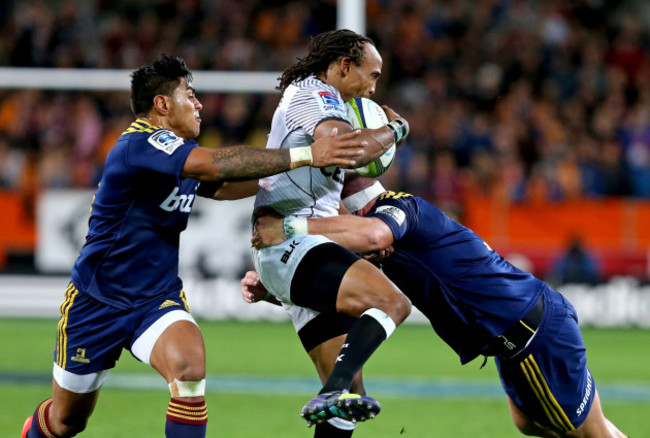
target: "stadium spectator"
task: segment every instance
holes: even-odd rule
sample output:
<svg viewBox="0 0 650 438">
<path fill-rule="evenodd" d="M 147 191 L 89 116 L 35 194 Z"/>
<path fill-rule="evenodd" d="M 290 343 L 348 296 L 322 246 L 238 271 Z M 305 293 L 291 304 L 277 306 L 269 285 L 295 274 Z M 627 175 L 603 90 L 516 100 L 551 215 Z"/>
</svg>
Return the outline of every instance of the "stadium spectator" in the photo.
<svg viewBox="0 0 650 438">
<path fill-rule="evenodd" d="M 195 195 L 222 200 L 254 194 L 258 178 L 306 165 L 327 166 L 351 166 L 359 156 L 361 141 L 354 139 L 356 133 L 341 136 L 329 135 L 299 150 L 298 156 L 284 149 L 266 150 L 244 146 L 216 149 L 199 146 L 194 139 L 199 135 L 201 105 L 192 86 L 192 76 L 183 59 L 163 55 L 153 63 L 132 72 L 131 107 L 136 119 L 119 138 L 106 159 L 105 171 L 93 201 L 87 239 L 72 270 L 72 279 L 65 293 L 54 356 L 52 397 L 39 404 L 33 416 L 26 420 L 22 438 L 71 437 L 84 430 L 97 401 L 103 381 L 125 349 L 160 373 L 168 383 L 171 394 L 165 427 L 167 437 L 205 437 L 208 412 L 205 403 L 205 349 L 201 332 L 189 312 L 181 280 L 178 276 L 179 237 L 187 225 Z M 91 150 L 97 139 L 91 123 Z M 237 183 L 227 180 L 252 180 Z"/>
<path fill-rule="evenodd" d="M 410 302 L 375 266 L 344 248 L 321 236 L 293 236 L 290 230 L 300 230 L 310 217 L 326 217 L 338 214 L 343 183 L 343 169 L 331 168 L 326 170 L 304 171 L 300 169 L 260 179 L 253 216 L 263 215 L 267 211 L 275 211 L 287 217 L 287 238 L 274 246 L 254 252 L 253 257 L 256 268 L 271 293 L 290 308 L 302 306 L 313 316 L 323 311 L 336 312 L 357 318 L 339 351 L 339 359 L 318 394 L 303 407 L 301 414 L 310 426 L 317 423 L 315 437 L 349 437 L 357 421 L 363 421 L 379 413 L 379 403 L 363 394 L 350 394 L 349 390 L 358 371 L 379 346 L 410 313 Z M 329 134 L 333 130 L 344 132 L 352 131 L 345 103 L 353 98 L 373 95 L 382 70 L 382 60 L 372 40 L 346 29 L 320 33 L 309 42 L 307 55 L 284 69 L 278 88 L 282 91 L 282 98 L 274 114 L 267 148 L 286 148 L 293 151 Z M 400 144 L 408 136 L 408 123 L 389 108 L 385 107 L 390 123 L 378 129 L 362 129 L 360 138 L 367 140 L 374 152 L 358 162 L 361 167 L 383 154 L 394 143 Z M 324 332 L 337 335 L 338 326 L 323 326 L 310 336 L 317 338 Z M 303 325 L 302 318 L 293 321 L 298 331 Z"/>
<path fill-rule="evenodd" d="M 550 273 L 549 280 L 552 284 L 583 284 L 594 285 L 601 281 L 600 269 L 597 260 L 588 252 L 579 236 L 574 236 L 570 241 L 566 251 L 558 259 L 555 263 Z"/>
<path fill-rule="evenodd" d="M 390 247 L 389 255 L 381 260 L 383 270 L 409 297 L 413 303 L 429 320 L 435 331 L 458 355 L 463 365 L 482 355 L 494 357 L 514 423 L 523 434 L 544 437 L 625 437 L 604 415 L 596 386 L 587 364 L 584 345 L 575 310 L 569 301 L 535 277 L 512 266 L 471 230 L 455 222 L 430 203 L 406 193 L 387 191 L 376 181 L 350 172 L 343 191 L 343 203 L 347 210 L 356 214 L 310 220 L 302 232 L 324 235 L 352 250 L 371 254 L 371 258 Z M 252 242 L 257 248 L 272 245 L 285 239 L 281 217 L 259 217 Z M 258 301 L 264 294 L 264 286 L 252 271 L 242 281 L 242 296 L 248 302 Z M 332 346 L 324 345 L 340 342 L 321 335 L 320 355 L 329 354 L 330 364 L 336 361 Z M 337 320 L 336 313 L 319 314 L 322 319 Z M 311 350 L 312 359 L 319 353 Z"/>
<path fill-rule="evenodd" d="M 408 147 L 418 159 L 409 160 L 405 155 L 398 176 L 387 175 L 398 188 L 408 189 L 431 200 L 436 188 L 425 182 L 437 179 L 436 149 L 448 149 L 455 155 L 460 183 L 480 149 L 486 148 L 498 164 L 500 152 L 495 146 L 504 127 L 516 126 L 515 149 L 508 157 L 510 168 L 523 167 L 523 181 L 504 191 L 501 177 L 494 178 L 482 191 L 515 202 L 525 202 L 539 192 L 540 182 L 548 188 L 542 198 L 554 200 L 586 196 L 633 196 L 649 198 L 650 174 L 643 138 L 646 121 L 641 109 L 647 107 L 650 86 L 639 78 L 646 77 L 650 63 L 646 55 L 650 33 L 640 17 L 647 15 L 650 6 L 641 2 L 563 2 L 552 1 L 482 2 L 479 8 L 461 0 L 421 2 L 373 1 L 367 3 L 367 27 L 384 59 L 384 78 L 377 92 L 381 100 L 406 104 L 403 114 L 414 123 Z M 57 8 L 55 3 L 32 1 L 3 3 L 0 19 L 0 65 L 40 67 L 135 68 L 152 52 L 181 53 L 200 69 L 225 70 L 278 70 L 292 62 L 310 36 L 335 26 L 335 2 L 323 2 L 309 8 L 291 1 L 262 4 L 253 0 L 212 2 L 150 1 L 137 4 L 130 2 L 64 2 Z M 74 158 L 71 173 L 79 175 L 68 182 L 74 187 L 93 187 L 95 179 L 86 160 Z M 44 120 L 26 123 L 29 147 L 38 152 L 43 148 Z M 268 126 L 271 116 L 257 111 L 256 105 L 248 105 L 244 118 L 259 126 Z M 204 123 L 220 136 L 218 122 L 228 107 L 218 104 L 214 116 Z M 94 104 L 102 110 L 103 130 L 113 116 L 99 103 L 110 93 L 101 93 Z M 40 107 L 57 107 L 58 99 L 36 92 Z M 436 104 L 425 124 L 416 123 L 425 106 L 430 106 Z M 72 120 L 64 120 L 62 126 L 78 142 Z M 4 92 L 4 100 L 22 99 L 26 92 Z M 21 151 L 27 144 L 11 139 L 8 147 Z M 67 94 L 73 107 L 81 96 Z M 39 154 L 24 154 L 30 160 L 38 160 Z"/>
</svg>

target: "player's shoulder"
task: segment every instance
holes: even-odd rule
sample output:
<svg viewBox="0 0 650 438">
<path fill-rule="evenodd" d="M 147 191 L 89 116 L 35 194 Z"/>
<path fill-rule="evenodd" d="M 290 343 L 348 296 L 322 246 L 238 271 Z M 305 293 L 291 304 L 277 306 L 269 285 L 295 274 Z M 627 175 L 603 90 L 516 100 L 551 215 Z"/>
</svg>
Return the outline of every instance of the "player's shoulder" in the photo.
<svg viewBox="0 0 650 438">
<path fill-rule="evenodd" d="M 179 147 L 185 143 L 184 139 L 178 136 L 172 131 L 160 126 L 154 125 L 143 119 L 137 119 L 122 133 L 122 139 L 127 141 L 128 144 L 139 146 L 151 146 L 170 155 Z"/>
<path fill-rule="evenodd" d="M 323 103 L 330 105 L 342 105 L 343 102 L 339 92 L 336 88 L 322 81 L 314 76 L 309 77 L 291 84 L 295 87 L 293 95 L 294 100 L 314 99 L 323 101 Z"/>
</svg>

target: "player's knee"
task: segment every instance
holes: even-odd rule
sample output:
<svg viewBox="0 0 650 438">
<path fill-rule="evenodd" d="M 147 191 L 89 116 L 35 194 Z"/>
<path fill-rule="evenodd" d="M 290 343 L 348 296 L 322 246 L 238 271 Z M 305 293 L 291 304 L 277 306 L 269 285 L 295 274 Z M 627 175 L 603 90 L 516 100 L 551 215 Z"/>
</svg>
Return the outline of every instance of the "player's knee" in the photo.
<svg viewBox="0 0 650 438">
<path fill-rule="evenodd" d="M 396 290 L 391 293 L 386 295 L 380 304 L 373 306 L 385 312 L 394 321 L 395 325 L 399 325 L 409 316 L 412 307 L 409 299 L 399 291 Z"/>
<path fill-rule="evenodd" d="M 64 419 L 50 418 L 50 426 L 57 437 L 66 438 L 73 437 L 82 432 L 86 428 L 87 424 L 87 419 L 75 418 L 66 418 Z"/>
<path fill-rule="evenodd" d="M 397 325 L 401 324 L 409 315 L 412 309 L 411 301 L 405 295 L 401 293 L 396 293 L 394 299 L 394 301 L 392 309 L 394 309 L 394 320 Z"/>
<path fill-rule="evenodd" d="M 188 362 L 177 368 L 174 377 L 174 379 L 181 381 L 185 381 L 189 382 L 194 381 L 199 381 L 205 378 L 205 366 L 200 363 L 194 363 Z"/>
<path fill-rule="evenodd" d="M 170 366 L 171 375 L 168 377 L 181 381 L 199 381 L 205 378 L 205 357 L 197 352 L 193 354 L 189 354 L 186 352 L 178 351 L 171 357 Z"/>
</svg>

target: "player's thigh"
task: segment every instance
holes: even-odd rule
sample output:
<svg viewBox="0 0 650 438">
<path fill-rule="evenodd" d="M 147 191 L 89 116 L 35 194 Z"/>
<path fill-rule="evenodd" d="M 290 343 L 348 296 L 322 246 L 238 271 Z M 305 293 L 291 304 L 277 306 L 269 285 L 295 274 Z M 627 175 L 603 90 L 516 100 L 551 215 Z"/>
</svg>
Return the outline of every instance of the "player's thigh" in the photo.
<svg viewBox="0 0 650 438">
<path fill-rule="evenodd" d="M 553 291 L 545 292 L 545 315 L 532 341 L 520 355 L 508 360 L 495 359 L 504 389 L 512 402 L 526 418 L 561 436 L 571 436 L 587 419 L 595 397 L 595 383 L 587 366 L 584 345 L 578 325 L 575 311 L 565 298 Z"/>
<path fill-rule="evenodd" d="M 304 271 L 312 267 L 312 260 L 328 256 L 319 249 L 324 244 L 334 245 L 331 241 L 323 236 L 313 236 L 307 235 L 288 240 L 278 245 L 260 250 L 253 249 L 253 261 L 261 281 L 270 293 L 285 303 L 292 303 L 292 287 L 297 270 Z M 315 282 L 308 271 L 305 275 L 307 281 L 305 285 L 297 283 L 296 288 L 306 289 Z M 318 264 L 322 263 L 326 260 L 321 259 Z"/>
<path fill-rule="evenodd" d="M 133 354 L 142 361 L 146 361 L 155 369 L 169 382 L 175 379 L 185 381 L 197 381 L 205 378 L 205 349 L 203 337 L 197 324 L 190 314 L 182 310 L 174 310 L 163 315 L 147 328 L 135 341 L 132 347 Z"/>
<path fill-rule="evenodd" d="M 366 310 L 370 308 L 377 308 L 382 310 L 391 317 L 398 324 L 402 322 L 410 312 L 410 301 L 374 264 L 360 258 L 347 270 L 340 284 L 336 305 L 337 310 L 354 316 L 359 316 Z"/>
<path fill-rule="evenodd" d="M 529 436 L 537 436 L 547 438 L 560 438 L 560 436 L 554 432 L 544 428 L 542 426 L 527 418 L 515 404 L 509 396 L 505 396 L 507 397 L 508 404 L 513 422 L 519 431 L 523 434 Z"/>
<path fill-rule="evenodd" d="M 60 307 L 61 315 L 57 328 L 57 335 L 54 353 L 53 377 L 59 387 L 71 392 L 79 394 L 90 393 L 100 388 L 110 369 L 114 367 L 128 341 L 132 333 L 129 327 L 133 318 L 138 318 L 134 313 L 113 308 L 80 291 L 71 282 L 66 291 L 65 298 Z"/>
</svg>

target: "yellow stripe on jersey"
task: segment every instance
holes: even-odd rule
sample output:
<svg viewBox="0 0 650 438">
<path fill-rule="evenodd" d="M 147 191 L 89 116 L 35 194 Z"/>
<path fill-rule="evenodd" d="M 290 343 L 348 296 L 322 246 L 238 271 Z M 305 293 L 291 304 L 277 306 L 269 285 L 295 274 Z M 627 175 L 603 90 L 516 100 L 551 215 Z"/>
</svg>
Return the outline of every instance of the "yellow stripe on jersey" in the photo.
<svg viewBox="0 0 650 438">
<path fill-rule="evenodd" d="M 184 305 L 185 309 L 188 313 L 191 313 L 188 305 L 185 292 L 182 289 L 179 294 L 179 296 L 181 299 Z"/>
<path fill-rule="evenodd" d="M 69 311 L 74 302 L 75 299 L 79 292 L 71 283 L 66 292 L 66 298 L 60 309 L 62 315 L 58 325 L 57 365 L 64 369 L 67 364 L 67 338 L 66 327 L 67 329 Z"/>
<path fill-rule="evenodd" d="M 538 365 L 532 356 L 531 354 L 519 364 L 532 389 L 542 406 L 550 422 L 560 431 L 569 431 L 575 429 L 565 413 L 553 395 Z"/>
<path fill-rule="evenodd" d="M 383 193 L 380 197 L 381 200 L 386 199 L 397 199 L 405 197 L 409 197 L 414 196 L 408 193 L 402 192 L 386 191 L 388 192 Z"/>
<path fill-rule="evenodd" d="M 153 125 L 144 119 L 139 118 L 131 124 L 127 130 L 122 133 L 122 135 L 130 133 L 138 132 L 142 132 L 153 133 L 157 129 L 159 129 L 163 127 Z"/>
</svg>

